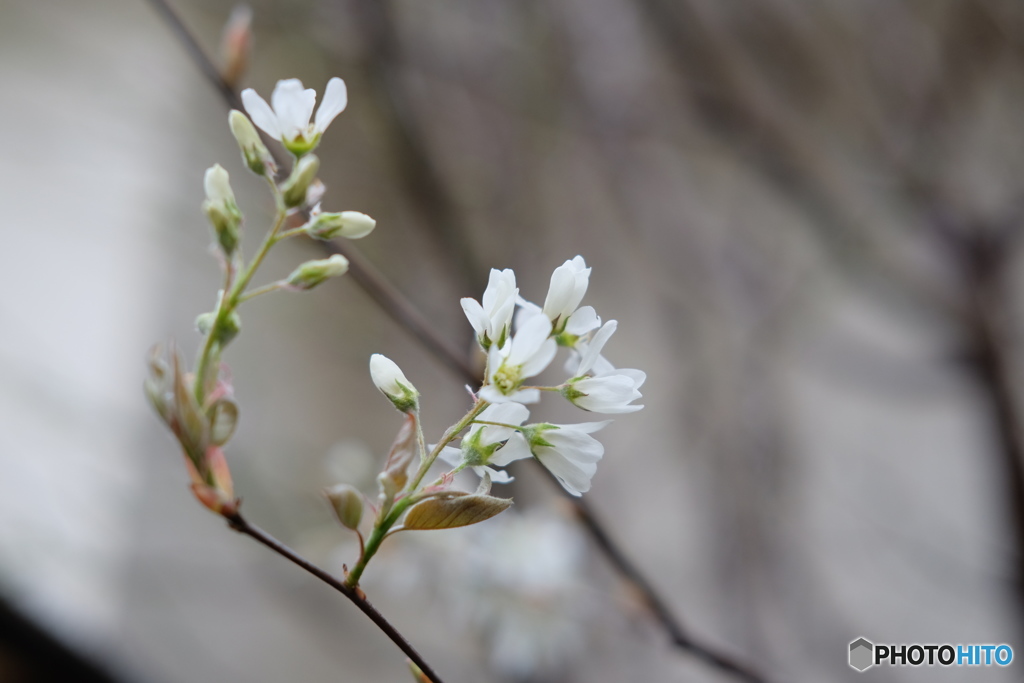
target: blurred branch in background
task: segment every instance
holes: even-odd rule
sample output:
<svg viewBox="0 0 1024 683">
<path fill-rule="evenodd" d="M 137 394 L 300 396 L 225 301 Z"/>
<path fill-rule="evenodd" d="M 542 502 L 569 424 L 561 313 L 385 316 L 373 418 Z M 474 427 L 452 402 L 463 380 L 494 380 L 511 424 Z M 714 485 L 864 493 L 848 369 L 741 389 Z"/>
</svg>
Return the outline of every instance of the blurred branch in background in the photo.
<svg viewBox="0 0 1024 683">
<path fill-rule="evenodd" d="M 119 683 L 117 679 L 86 658 L 71 649 L 35 624 L 12 606 L 0 599 L 0 680 L 10 683 L 62 683 L 68 681 L 79 683 Z"/>
<path fill-rule="evenodd" d="M 745 158 L 795 209 L 806 212 L 823 250 L 862 287 L 878 291 L 878 275 L 898 301 L 951 326 L 964 344 L 969 368 L 983 396 L 981 404 L 990 417 L 997 471 L 1004 473 L 1007 518 L 1013 531 L 1014 589 L 1018 626 L 1024 621 L 1024 447 L 1016 372 L 1014 297 L 1011 274 L 1021 229 L 1020 198 L 993 209 L 979 206 L 978 196 L 950 181 L 959 163 L 954 136 L 965 120 L 982 115 L 988 93 L 981 85 L 1005 67 L 1021 69 L 1020 7 L 996 0 L 964 0 L 927 14 L 895 2 L 867 20 L 908 30 L 935 25 L 935 57 L 925 79 L 897 60 L 881 58 L 868 68 L 868 93 L 858 100 L 868 131 L 857 131 L 872 143 L 856 151 L 875 172 L 889 179 L 885 199 L 904 209 L 902 233 L 878 229 L 851 212 L 853 188 L 843 186 L 841 167 L 851 161 L 817 141 L 812 125 L 817 114 L 790 89 L 778 87 L 758 51 L 744 42 L 726 9 L 698 1 L 642 0 L 639 5 L 673 66 L 678 88 L 711 134 Z M 756 11 L 776 42 L 796 54 L 801 67 L 786 74 L 790 81 L 811 80 L 812 98 L 842 97 L 841 84 L 851 79 L 833 63 L 813 57 L 824 52 L 822 23 L 804 23 L 810 18 L 791 14 L 778 3 L 767 3 Z M 926 259 L 906 257 L 908 239 Z"/>
<path fill-rule="evenodd" d="M 393 107 L 388 117 L 393 127 L 392 134 L 399 140 L 407 190 L 416 200 L 437 235 L 450 253 L 455 246 L 454 256 L 466 278 L 478 272 L 456 210 L 433 167 L 409 117 L 408 106 L 388 65 L 394 55 L 394 38 L 384 3 L 368 2 L 362 8 L 369 35 L 374 36 L 371 62 L 379 56 L 380 62 L 374 70 L 382 91 L 382 99 Z M 676 647 L 690 653 L 710 666 L 743 680 L 761 682 L 766 680 L 761 674 L 716 648 L 696 640 L 688 634 L 663 598 L 621 547 L 616 543 L 589 507 L 579 498 L 570 498 L 582 524 L 622 580 L 632 587 Z M 473 383 L 478 379 L 464 356 L 454 352 L 430 327 L 409 301 L 351 246 L 328 243 L 325 247 L 333 253 L 340 253 L 349 259 L 351 274 L 376 303 L 417 340 L 425 346 L 463 381 Z M 230 107 L 237 108 L 238 97 L 166 0 L 150 0 L 181 41 L 203 73 Z"/>
</svg>

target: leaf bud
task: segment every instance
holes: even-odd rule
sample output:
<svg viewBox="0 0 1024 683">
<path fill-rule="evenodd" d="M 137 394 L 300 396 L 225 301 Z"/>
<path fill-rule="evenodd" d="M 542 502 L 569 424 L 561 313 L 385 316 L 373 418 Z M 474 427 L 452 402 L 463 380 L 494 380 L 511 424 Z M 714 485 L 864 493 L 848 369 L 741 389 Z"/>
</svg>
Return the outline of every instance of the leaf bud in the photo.
<svg viewBox="0 0 1024 683">
<path fill-rule="evenodd" d="M 362 517 L 364 505 L 362 495 L 353 487 L 347 484 L 338 484 L 327 489 L 324 493 L 331 505 L 340 523 L 347 528 L 357 530 Z"/>
<path fill-rule="evenodd" d="M 222 64 L 221 75 L 225 83 L 233 89 L 236 89 L 249 64 L 252 42 L 252 24 L 253 12 L 247 5 L 241 4 L 234 8 L 225 26 L 221 39 L 221 50 Z"/>
</svg>

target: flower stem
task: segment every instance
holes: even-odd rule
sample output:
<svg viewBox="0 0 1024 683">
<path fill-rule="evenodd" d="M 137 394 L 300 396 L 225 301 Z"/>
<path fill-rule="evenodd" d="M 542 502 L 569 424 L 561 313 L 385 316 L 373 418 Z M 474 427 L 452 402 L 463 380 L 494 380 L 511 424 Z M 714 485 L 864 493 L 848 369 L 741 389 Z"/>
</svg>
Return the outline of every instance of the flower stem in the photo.
<svg viewBox="0 0 1024 683">
<path fill-rule="evenodd" d="M 269 251 L 279 239 L 279 232 L 287 216 L 287 211 L 280 196 L 280 192 L 272 180 L 268 177 L 268 181 L 275 196 L 277 211 L 274 224 L 267 234 L 252 260 L 242 271 L 238 278 L 232 283 L 234 269 L 230 262 L 226 267 L 226 283 L 212 324 L 197 362 L 195 377 L 195 394 L 200 406 L 204 405 L 207 389 L 208 377 L 211 367 L 218 363 L 222 345 L 216 340 L 220 338 L 222 329 L 230 315 L 243 299 L 242 294 Z"/>
<path fill-rule="evenodd" d="M 241 304 L 263 294 L 272 292 L 282 288 L 285 283 L 278 281 L 257 288 L 249 291 L 240 296 L 238 303 Z"/>
<path fill-rule="evenodd" d="M 368 563 L 377 551 L 391 528 L 408 508 L 419 500 L 414 494 L 418 489 L 427 472 L 442 450 L 446 446 L 474 421 L 475 417 L 489 404 L 478 398 L 469 411 L 461 419 L 446 430 L 441 439 L 422 461 L 418 472 L 405 488 L 403 496 L 399 499 L 382 519 L 378 519 L 357 562 L 347 575 L 345 585 L 351 588 L 356 587 Z"/>
</svg>

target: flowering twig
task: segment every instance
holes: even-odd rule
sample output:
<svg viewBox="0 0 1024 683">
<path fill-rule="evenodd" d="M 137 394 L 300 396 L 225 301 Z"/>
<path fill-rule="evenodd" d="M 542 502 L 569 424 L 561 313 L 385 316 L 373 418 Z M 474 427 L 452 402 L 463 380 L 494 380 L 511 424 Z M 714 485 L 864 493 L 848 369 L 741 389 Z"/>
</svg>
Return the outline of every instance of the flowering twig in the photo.
<svg viewBox="0 0 1024 683">
<path fill-rule="evenodd" d="M 239 512 L 224 516 L 230 527 L 240 533 L 247 535 L 316 577 L 342 594 L 354 604 L 414 662 L 428 679 L 434 683 L 442 683 L 441 679 L 423 658 L 395 627 L 368 601 L 365 595 L 359 588 L 350 586 L 307 560 L 260 528 L 249 523 Z"/>
<path fill-rule="evenodd" d="M 566 493 L 575 508 L 582 524 L 622 579 L 634 587 L 674 645 L 723 671 L 754 683 L 767 680 L 714 648 L 695 641 L 687 635 L 665 601 L 627 555 L 611 538 L 604 526 L 582 500 Z M 448 342 L 438 336 L 426 320 L 404 295 L 396 288 L 355 248 L 332 241 L 319 241 L 321 247 L 333 254 L 342 254 L 348 261 L 350 274 L 367 294 L 389 315 L 428 350 L 462 381 L 477 385 L 479 377 L 466 356 L 454 350 Z M 207 79 L 217 90 L 229 107 L 237 109 L 241 107 L 239 96 L 223 77 L 166 0 L 149 0 L 173 30 Z M 313 567 L 243 520 L 240 527 L 232 520 L 232 526 L 294 561 L 347 595 L 356 594 L 356 586 L 362 567 L 356 565 L 345 584 Z M 356 604 L 373 619 L 376 612 L 363 600 Z M 374 540 L 371 535 L 360 558 L 363 566 Z M 383 529 L 377 544 L 387 535 L 389 529 Z M 423 469 L 416 478 L 417 484 L 427 470 Z M 429 668 L 414 659 L 426 673 Z M 400 515 L 401 509 L 392 521 L 392 526 Z"/>
<path fill-rule="evenodd" d="M 460 381 L 476 384 L 479 380 L 479 374 L 472 366 L 467 355 L 453 348 L 451 344 L 437 334 L 427 320 L 411 302 L 354 246 L 333 241 L 321 241 L 316 243 L 329 254 L 340 254 L 349 261 L 349 275 L 377 305 L 447 368 L 460 377 Z M 243 106 L 238 94 L 225 80 L 216 66 L 203 50 L 175 10 L 166 0 L 147 0 L 154 7 L 183 45 L 206 79 L 217 91 L 229 108 L 241 110 Z M 279 167 L 283 167 L 282 158 L 276 148 L 268 147 Z"/>
</svg>

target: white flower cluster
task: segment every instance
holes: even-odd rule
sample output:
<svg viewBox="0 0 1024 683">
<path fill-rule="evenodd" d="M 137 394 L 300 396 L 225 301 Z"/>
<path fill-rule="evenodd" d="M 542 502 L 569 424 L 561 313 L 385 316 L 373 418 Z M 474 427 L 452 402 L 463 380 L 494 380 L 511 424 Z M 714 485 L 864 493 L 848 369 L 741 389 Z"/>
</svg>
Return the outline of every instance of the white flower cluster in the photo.
<svg viewBox="0 0 1024 683">
<path fill-rule="evenodd" d="M 563 424 L 524 424 L 530 415 L 526 405 L 538 402 L 542 391 L 557 391 L 578 407 L 591 412 L 610 414 L 633 412 L 644 407 L 635 403 L 647 375 L 638 369 L 617 369 L 600 354 L 618 325 L 614 319 L 603 324 L 592 306 L 579 307 L 587 289 L 591 270 L 579 255 L 554 270 L 543 308 L 520 298 L 513 270 L 492 270 L 481 303 L 467 297 L 461 303 L 480 345 L 488 356 L 485 380 L 477 395 L 490 405 L 481 412 L 458 448 L 446 447 L 440 456 L 454 465 L 473 468 L 475 472 L 501 484 L 511 480 L 507 473 L 493 470 L 520 459 L 535 457 L 553 474 L 570 494 L 577 496 L 590 489 L 593 475 L 605 448 L 590 434 L 604 428 L 610 421 Z M 566 372 L 571 374 L 562 384 L 552 387 L 527 386 L 524 381 L 543 372 L 552 363 L 559 345 L 572 349 Z"/>
</svg>

